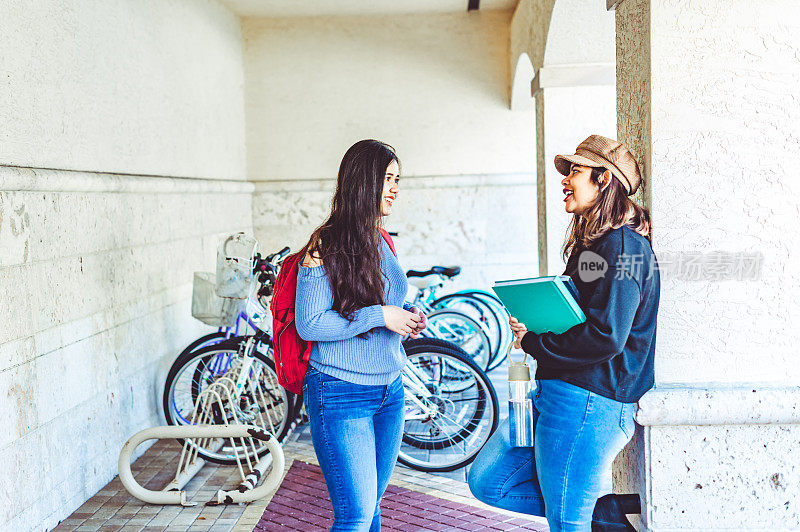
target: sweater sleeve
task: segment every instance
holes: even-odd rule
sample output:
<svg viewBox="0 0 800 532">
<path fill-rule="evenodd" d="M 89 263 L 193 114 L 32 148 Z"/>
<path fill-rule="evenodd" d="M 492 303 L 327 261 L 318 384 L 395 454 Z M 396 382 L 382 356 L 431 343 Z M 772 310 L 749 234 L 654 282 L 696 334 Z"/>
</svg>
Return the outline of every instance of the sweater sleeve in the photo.
<svg viewBox="0 0 800 532">
<path fill-rule="evenodd" d="M 300 266 L 298 274 L 297 288 L 295 306 L 295 324 L 300 337 L 308 341 L 333 341 L 351 338 L 377 327 L 385 326 L 381 305 L 373 305 L 359 309 L 355 312 L 353 321 L 348 320 L 332 309 L 333 303 L 333 295 L 329 282 L 322 266 L 310 268 Z"/>
<path fill-rule="evenodd" d="M 597 251 L 609 264 L 604 276 L 598 279 L 584 311 L 587 320 L 560 334 L 549 332 L 538 334 L 531 332 L 526 333 L 521 341 L 523 350 L 534 357 L 537 362 L 543 366 L 564 369 L 572 369 L 604 362 L 621 353 L 628 339 L 634 318 L 641 301 L 641 293 L 638 283 L 619 262 L 619 249 L 610 249 L 614 246 L 601 246 Z"/>
</svg>

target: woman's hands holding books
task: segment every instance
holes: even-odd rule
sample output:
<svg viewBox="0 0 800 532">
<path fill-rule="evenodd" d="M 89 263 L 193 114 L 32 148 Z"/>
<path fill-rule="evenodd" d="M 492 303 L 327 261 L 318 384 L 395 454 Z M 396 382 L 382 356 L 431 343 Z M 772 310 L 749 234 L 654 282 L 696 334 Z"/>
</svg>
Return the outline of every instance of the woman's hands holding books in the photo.
<svg viewBox="0 0 800 532">
<path fill-rule="evenodd" d="M 516 318 L 512 317 L 509 322 L 512 332 L 515 336 L 514 347 L 520 350 L 522 338 L 528 331 L 527 327 L 523 324 L 519 322 Z"/>
<path fill-rule="evenodd" d="M 419 324 L 423 319 L 416 313 L 407 311 L 399 307 L 391 305 L 387 305 L 382 307 L 385 325 L 390 330 L 404 337 L 410 334 L 413 335 L 420 331 Z"/>
</svg>

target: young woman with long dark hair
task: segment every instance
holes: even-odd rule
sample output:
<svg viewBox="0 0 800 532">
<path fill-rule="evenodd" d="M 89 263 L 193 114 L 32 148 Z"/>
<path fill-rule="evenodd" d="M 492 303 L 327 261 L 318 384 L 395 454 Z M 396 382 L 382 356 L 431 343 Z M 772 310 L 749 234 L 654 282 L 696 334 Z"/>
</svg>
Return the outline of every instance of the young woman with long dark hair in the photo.
<svg viewBox="0 0 800 532">
<path fill-rule="evenodd" d="M 635 403 L 653 386 L 656 324 L 660 290 L 660 279 L 655 256 L 650 244 L 650 214 L 629 198 L 639 187 L 641 179 L 637 163 L 628 149 L 617 141 L 594 134 L 580 144 L 574 155 L 558 155 L 554 161 L 563 178 L 565 209 L 573 215 L 562 255 L 567 261 L 565 273 L 574 280 L 586 321 L 560 334 L 530 332 L 513 317 L 511 322 L 516 344 L 536 360 L 536 388 L 533 393 L 534 447 L 510 447 L 507 419 L 480 452 L 469 473 L 469 485 L 474 495 L 488 504 L 520 512 L 547 517 L 551 531 L 634 531 L 624 514 L 640 513 L 637 495 L 612 495 L 611 462 L 633 436 Z"/>
<path fill-rule="evenodd" d="M 330 216 L 310 237 L 305 258 L 298 272 L 296 310 L 296 327 L 301 338 L 315 342 L 303 387 L 303 398 L 309 417 L 314 448 L 326 481 L 334 511 L 333 531 L 380 531 L 380 501 L 395 465 L 403 432 L 404 394 L 400 373 L 406 361 L 401 341 L 406 335 L 416 336 L 425 326 L 425 316 L 417 309 L 404 304 L 408 285 L 404 272 L 380 231 L 382 218 L 389 215 L 399 192 L 399 160 L 391 146 L 374 140 L 363 140 L 353 145 L 345 154 L 340 166 Z"/>
</svg>

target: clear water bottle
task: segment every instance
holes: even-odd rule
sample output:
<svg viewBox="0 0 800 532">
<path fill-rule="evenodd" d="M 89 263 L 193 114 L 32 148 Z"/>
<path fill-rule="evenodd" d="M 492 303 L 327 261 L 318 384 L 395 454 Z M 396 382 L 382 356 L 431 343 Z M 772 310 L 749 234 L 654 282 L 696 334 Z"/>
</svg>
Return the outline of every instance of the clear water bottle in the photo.
<svg viewBox="0 0 800 532">
<path fill-rule="evenodd" d="M 533 415 L 531 395 L 532 386 L 529 367 L 525 362 L 526 354 L 521 362 L 515 362 L 509 357 L 509 399 L 508 403 L 509 417 L 509 428 L 510 446 L 515 447 L 533 447 Z"/>
</svg>

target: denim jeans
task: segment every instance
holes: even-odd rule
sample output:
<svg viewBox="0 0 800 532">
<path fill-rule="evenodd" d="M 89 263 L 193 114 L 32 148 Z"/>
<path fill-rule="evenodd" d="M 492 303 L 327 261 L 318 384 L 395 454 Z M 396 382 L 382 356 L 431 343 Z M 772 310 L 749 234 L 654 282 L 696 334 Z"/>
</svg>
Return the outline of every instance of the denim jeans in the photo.
<svg viewBox="0 0 800 532">
<path fill-rule="evenodd" d="M 635 403 L 621 403 L 563 381 L 555 380 L 537 380 L 537 388 L 533 391 L 534 425 L 534 447 L 510 447 L 507 419 L 503 421 L 473 462 L 468 477 L 470 489 L 478 499 L 488 504 L 509 510 L 546 517 L 551 531 L 590 532 L 593 511 L 598 498 L 612 490 L 611 477 L 613 460 L 633 436 Z"/>
<path fill-rule="evenodd" d="M 380 502 L 394 468 L 401 443 L 404 421 L 404 390 L 401 376 L 389 385 L 361 385 L 348 382 L 320 372 L 309 365 L 303 387 L 303 396 L 309 418 L 313 445 L 326 482 L 334 512 L 334 522 L 331 532 L 369 531 L 380 532 Z"/>
</svg>

